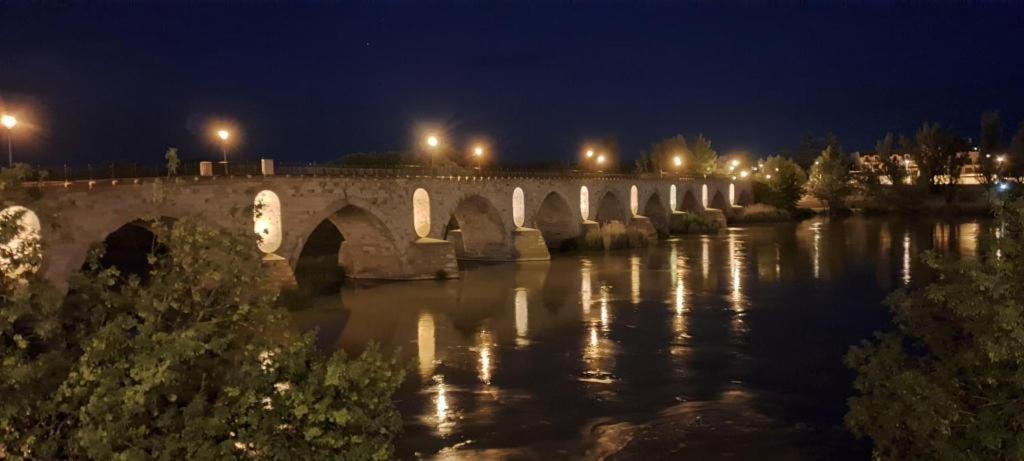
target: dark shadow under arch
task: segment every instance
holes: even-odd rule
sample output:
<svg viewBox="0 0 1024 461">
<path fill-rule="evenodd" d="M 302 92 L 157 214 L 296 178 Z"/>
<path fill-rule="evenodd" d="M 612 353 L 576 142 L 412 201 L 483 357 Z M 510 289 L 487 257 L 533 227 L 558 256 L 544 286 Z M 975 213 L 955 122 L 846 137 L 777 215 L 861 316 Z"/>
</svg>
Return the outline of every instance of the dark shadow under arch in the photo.
<svg viewBox="0 0 1024 461">
<path fill-rule="evenodd" d="M 165 226 L 173 225 L 175 219 L 167 217 L 162 217 L 156 220 L 136 219 L 123 225 L 106 235 L 100 244 L 103 248 L 102 256 L 98 259 L 98 269 L 115 268 L 120 272 L 120 280 L 126 280 L 132 276 L 136 276 L 144 283 L 148 281 L 153 267 L 149 260 L 150 254 L 160 256 L 166 253 L 166 247 L 158 242 L 153 228 L 154 224 Z M 83 263 L 82 269 L 87 271 L 90 267 L 90 260 Z"/>
<path fill-rule="evenodd" d="M 708 207 L 712 208 L 717 209 L 725 211 L 729 208 L 728 204 L 720 191 L 716 191 L 713 195 Z"/>
<path fill-rule="evenodd" d="M 596 221 L 603 224 L 612 221 L 626 222 L 626 211 L 625 204 L 612 192 L 606 192 L 602 197 L 598 204 L 597 212 L 595 216 Z"/>
<path fill-rule="evenodd" d="M 668 233 L 669 225 L 669 218 L 667 209 L 661 202 L 659 194 L 655 191 L 648 199 L 644 205 L 642 212 L 651 222 L 655 229 L 662 233 Z"/>
<path fill-rule="evenodd" d="M 682 201 L 680 211 L 695 212 L 700 210 L 700 205 L 696 197 L 691 190 L 686 190 Z"/>
<path fill-rule="evenodd" d="M 557 192 L 551 192 L 543 200 L 535 216 L 535 226 L 542 233 L 548 248 L 559 248 L 576 237 L 579 230 L 579 226 L 572 209 L 568 202 Z"/>
<path fill-rule="evenodd" d="M 742 190 L 738 195 L 737 204 L 741 206 L 746 206 L 754 203 L 748 190 Z"/>
<path fill-rule="evenodd" d="M 391 232 L 377 215 L 352 204 L 344 206 L 321 221 L 305 240 L 295 266 L 295 276 L 300 288 L 316 292 L 338 289 L 345 277 L 358 278 L 393 278 L 401 273 L 401 259 Z"/>
</svg>

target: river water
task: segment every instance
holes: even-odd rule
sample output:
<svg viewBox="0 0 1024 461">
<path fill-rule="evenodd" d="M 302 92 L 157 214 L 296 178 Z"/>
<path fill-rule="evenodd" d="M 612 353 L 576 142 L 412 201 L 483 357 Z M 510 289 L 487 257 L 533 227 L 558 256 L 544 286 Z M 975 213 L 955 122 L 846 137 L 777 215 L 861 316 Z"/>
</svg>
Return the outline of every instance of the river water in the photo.
<svg viewBox="0 0 1024 461">
<path fill-rule="evenodd" d="M 803 222 L 731 228 L 715 236 L 680 236 L 643 250 L 555 254 L 550 262 L 466 266 L 458 280 L 384 283 L 346 283 L 340 294 L 319 298 L 314 307 L 294 313 L 299 328 L 320 328 L 320 346 L 358 352 L 369 340 L 399 347 L 411 363 L 409 377 L 396 398 L 406 423 L 397 454 L 404 459 L 867 459 L 869 446 L 845 433 L 841 423 L 854 374 L 842 364 L 847 348 L 890 326 L 890 315 L 881 300 L 896 288 L 920 284 L 930 276 L 918 256 L 931 247 L 957 257 L 976 257 L 990 228 L 986 220 L 891 219 L 855 217 L 836 220 L 817 218 Z"/>
</svg>

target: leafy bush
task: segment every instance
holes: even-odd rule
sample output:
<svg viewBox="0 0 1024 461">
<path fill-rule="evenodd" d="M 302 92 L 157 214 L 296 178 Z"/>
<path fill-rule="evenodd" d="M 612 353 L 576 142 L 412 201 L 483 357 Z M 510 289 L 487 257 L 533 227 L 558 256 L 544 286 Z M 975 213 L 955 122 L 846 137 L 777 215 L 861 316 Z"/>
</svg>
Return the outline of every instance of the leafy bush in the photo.
<svg viewBox="0 0 1024 461">
<path fill-rule="evenodd" d="M 887 301 L 894 314 L 897 331 L 877 334 L 875 340 L 852 348 L 845 360 L 858 374 L 853 385 L 858 395 L 850 399 L 846 423 L 856 436 L 869 437 L 874 443 L 875 459 L 1024 459 L 1024 283 L 1024 199 L 1003 204 L 998 211 L 1001 235 L 978 260 L 947 261 L 932 252 L 924 259 L 937 273 L 937 280 L 919 291 L 894 293 Z"/>
<path fill-rule="evenodd" d="M 0 394 L 6 396 L 0 403 L 0 452 L 11 458 L 64 459 L 218 459 L 250 457 L 260 459 L 390 459 L 393 455 L 392 441 L 402 426 L 391 397 L 404 376 L 395 359 L 372 346 L 357 358 L 319 353 L 310 334 L 298 336 L 287 330 L 285 314 L 273 308 L 274 296 L 263 274 L 252 237 L 209 228 L 186 218 L 171 225 L 151 224 L 166 253 L 159 257 L 150 255 L 151 271 L 145 283 L 134 275 L 119 283 L 118 269 L 98 266 L 98 252 L 91 256 L 88 269 L 71 281 L 71 290 L 65 300 L 31 272 L 14 281 L 4 276 L 0 294 Z M 12 222 L 5 220 L 0 226 L 0 244 L 10 241 Z"/>
<path fill-rule="evenodd" d="M 773 206 L 764 204 L 754 204 L 742 208 L 733 216 L 730 218 L 730 222 L 741 223 L 774 222 L 788 221 L 793 218 L 792 214 L 786 210 L 777 208 Z"/>
<path fill-rule="evenodd" d="M 798 201 L 802 198 L 807 177 L 802 168 L 790 159 L 777 156 L 770 156 L 764 161 L 755 177 L 755 195 L 759 201 L 783 210 L 794 210 Z"/>
</svg>

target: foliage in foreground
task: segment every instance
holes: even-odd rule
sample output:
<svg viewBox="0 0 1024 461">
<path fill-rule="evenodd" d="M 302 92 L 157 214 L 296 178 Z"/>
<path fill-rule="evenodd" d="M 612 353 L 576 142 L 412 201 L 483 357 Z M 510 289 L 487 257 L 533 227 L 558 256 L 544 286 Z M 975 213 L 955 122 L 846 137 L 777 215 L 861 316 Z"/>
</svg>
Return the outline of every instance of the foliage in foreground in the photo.
<svg viewBox="0 0 1024 461">
<path fill-rule="evenodd" d="M 145 284 L 136 276 L 123 277 L 115 268 L 99 268 L 94 255 L 90 268 L 74 280 L 66 300 L 29 271 L 18 277 L 3 276 L 0 282 L 0 422 L 0 452 L 13 459 L 218 459 L 247 457 L 258 459 L 390 459 L 401 421 L 391 398 L 404 376 L 395 359 L 372 346 L 356 359 L 339 352 L 326 356 L 315 348 L 313 335 L 297 336 L 288 331 L 283 314 L 273 308 L 274 296 L 264 278 L 252 240 L 182 219 L 170 226 L 152 223 L 163 250 L 160 257 L 150 256 L 152 270 Z M 5 244 L 18 232 L 16 219 L 0 222 L 0 243 Z M 31 265 L 33 255 L 12 255 Z"/>
<path fill-rule="evenodd" d="M 945 261 L 937 254 L 928 254 L 925 261 L 938 272 L 936 281 L 919 291 L 894 293 L 887 301 L 894 314 L 897 331 L 878 334 L 876 340 L 852 348 L 845 360 L 859 374 L 853 383 L 858 395 L 850 399 L 846 423 L 856 436 L 871 438 L 876 459 L 954 459 L 961 460 L 1024 459 L 1024 252 L 1024 200 L 1018 199 L 1000 206 L 998 213 L 1001 235 L 984 255 L 977 260 Z"/>
</svg>

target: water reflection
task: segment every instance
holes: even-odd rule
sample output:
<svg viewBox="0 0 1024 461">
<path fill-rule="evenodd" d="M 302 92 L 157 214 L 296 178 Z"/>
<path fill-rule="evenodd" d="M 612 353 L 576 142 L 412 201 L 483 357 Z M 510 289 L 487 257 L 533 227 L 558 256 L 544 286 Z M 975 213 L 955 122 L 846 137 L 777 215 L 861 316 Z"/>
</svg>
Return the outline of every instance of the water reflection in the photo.
<svg viewBox="0 0 1024 461">
<path fill-rule="evenodd" d="M 784 421 L 786 426 L 841 427 L 849 376 L 841 361 L 847 346 L 867 337 L 889 319 L 881 299 L 896 286 L 926 282 L 930 272 L 915 255 L 934 246 L 966 256 L 978 254 L 978 237 L 996 232 L 985 222 L 889 222 L 856 218 L 732 229 L 720 235 L 681 237 L 647 250 L 555 255 L 550 263 L 485 265 L 464 268 L 458 280 L 397 283 L 349 283 L 336 295 L 319 300 L 316 308 L 293 313 L 299 328 L 319 328 L 321 347 L 358 351 L 372 340 L 399 347 L 416 366 L 398 399 L 406 426 L 397 457 L 408 459 L 418 452 L 428 457 L 446 449 L 538 446 L 534 459 L 564 448 L 599 421 L 658 419 L 675 402 L 724 402 L 724 396 L 737 391 L 751 396 L 749 406 L 738 409 L 739 421 Z M 702 423 L 715 430 L 729 426 L 717 416 L 700 414 Z M 757 416 L 766 408 L 782 408 L 767 416 Z M 692 456 L 715 459 L 716 451 Z M 737 437 L 755 437 L 756 428 Z M 485 458 L 469 451 L 465 458 Z"/>
</svg>

